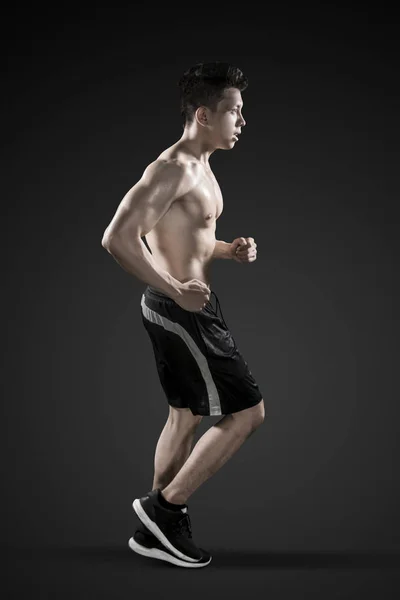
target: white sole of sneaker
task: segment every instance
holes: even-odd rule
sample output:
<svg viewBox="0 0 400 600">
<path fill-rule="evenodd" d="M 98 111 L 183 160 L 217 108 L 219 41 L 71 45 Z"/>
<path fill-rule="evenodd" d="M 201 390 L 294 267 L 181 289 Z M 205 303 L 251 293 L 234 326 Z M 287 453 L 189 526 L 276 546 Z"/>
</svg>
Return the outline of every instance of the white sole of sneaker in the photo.
<svg viewBox="0 0 400 600">
<path fill-rule="evenodd" d="M 174 547 L 159 528 L 148 516 L 142 507 L 139 499 L 135 499 L 132 506 L 136 513 L 139 518 L 142 522 L 159 540 L 166 548 L 172 552 L 179 558 L 188 562 L 196 563 L 201 559 L 195 559 L 186 555 Z"/>
<path fill-rule="evenodd" d="M 211 556 L 208 562 L 195 563 L 184 561 L 161 550 L 155 548 L 153 549 L 148 548 L 141 545 L 136 542 L 132 536 L 128 542 L 129 547 L 135 552 L 144 556 L 161 560 L 168 562 L 172 564 L 186 568 L 200 568 L 208 565 L 211 561 Z"/>
</svg>

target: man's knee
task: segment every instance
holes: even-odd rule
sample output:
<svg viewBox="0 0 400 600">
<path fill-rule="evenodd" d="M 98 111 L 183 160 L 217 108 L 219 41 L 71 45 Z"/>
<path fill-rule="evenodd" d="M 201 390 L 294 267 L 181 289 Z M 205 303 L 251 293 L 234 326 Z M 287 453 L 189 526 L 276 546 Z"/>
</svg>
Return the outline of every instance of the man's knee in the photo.
<svg viewBox="0 0 400 600">
<path fill-rule="evenodd" d="M 238 412 L 232 413 L 232 417 L 241 424 L 245 423 L 249 428 L 252 431 L 258 427 L 264 422 L 265 418 L 265 408 L 263 398 L 257 405 L 256 405 Z"/>
</svg>

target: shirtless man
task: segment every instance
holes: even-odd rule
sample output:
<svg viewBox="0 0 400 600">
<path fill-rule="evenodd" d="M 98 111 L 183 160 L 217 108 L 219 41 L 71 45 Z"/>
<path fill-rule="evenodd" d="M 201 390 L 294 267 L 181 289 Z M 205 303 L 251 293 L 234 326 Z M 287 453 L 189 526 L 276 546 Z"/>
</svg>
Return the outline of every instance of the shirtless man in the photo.
<svg viewBox="0 0 400 600">
<path fill-rule="evenodd" d="M 156 447 L 152 490 L 134 501 L 133 507 L 142 524 L 128 543 L 138 553 L 190 568 L 206 566 L 212 560 L 209 553 L 194 544 L 187 502 L 192 493 L 223 465 L 264 420 L 264 402 L 259 389 L 224 320 L 210 302 L 210 294 L 215 294 L 210 288 L 210 267 L 214 259 L 232 259 L 239 263 L 251 263 L 256 259 L 257 245 L 253 238 L 237 238 L 231 243 L 215 240 L 216 222 L 223 209 L 222 194 L 209 163 L 210 155 L 217 149 L 233 149 L 245 123 L 242 112 L 242 92 L 249 82 L 240 70 L 226 63 L 199 63 L 187 70 L 179 81 L 184 129 L 182 137 L 146 168 L 141 178 L 125 195 L 104 234 L 102 244 L 123 269 L 148 284 L 141 300 L 142 321 L 152 343 L 159 376 L 169 404 L 169 416 Z M 191 451 L 194 435 L 203 415 L 225 415 L 217 423 L 205 432 Z M 144 235 L 150 248 L 151 254 L 141 239 Z"/>
</svg>

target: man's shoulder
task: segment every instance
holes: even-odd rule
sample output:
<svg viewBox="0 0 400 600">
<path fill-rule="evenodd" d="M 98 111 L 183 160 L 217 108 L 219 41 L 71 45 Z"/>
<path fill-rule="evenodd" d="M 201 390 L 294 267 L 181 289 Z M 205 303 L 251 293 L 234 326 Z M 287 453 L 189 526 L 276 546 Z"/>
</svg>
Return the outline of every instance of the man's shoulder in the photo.
<svg viewBox="0 0 400 600">
<path fill-rule="evenodd" d="M 147 166 L 144 172 L 144 177 L 150 179 L 159 179 L 181 181 L 193 181 L 193 177 L 197 175 L 198 169 L 198 165 L 193 161 L 187 161 L 177 157 L 166 157 L 161 155 Z"/>
</svg>

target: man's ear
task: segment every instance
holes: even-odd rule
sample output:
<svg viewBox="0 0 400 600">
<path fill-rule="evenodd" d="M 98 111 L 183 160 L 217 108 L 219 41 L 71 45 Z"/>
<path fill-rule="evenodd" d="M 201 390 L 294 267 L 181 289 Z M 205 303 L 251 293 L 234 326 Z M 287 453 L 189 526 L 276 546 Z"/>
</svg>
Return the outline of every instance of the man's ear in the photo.
<svg viewBox="0 0 400 600">
<path fill-rule="evenodd" d="M 201 125 L 206 126 L 208 123 L 208 117 L 206 107 L 202 106 L 201 106 L 196 110 L 196 119 L 199 123 Z"/>
</svg>

